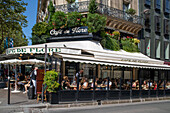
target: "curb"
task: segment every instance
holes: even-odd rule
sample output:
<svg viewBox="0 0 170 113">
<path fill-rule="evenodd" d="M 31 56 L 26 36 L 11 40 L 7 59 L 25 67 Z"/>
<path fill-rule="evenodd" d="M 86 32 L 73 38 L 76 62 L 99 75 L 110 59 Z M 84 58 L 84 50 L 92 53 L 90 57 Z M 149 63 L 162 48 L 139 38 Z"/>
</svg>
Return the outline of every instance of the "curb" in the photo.
<svg viewBox="0 0 170 113">
<path fill-rule="evenodd" d="M 118 100 L 105 100 L 101 101 L 103 100 L 96 102 L 98 101 L 87 102 L 81 103 L 77 102 L 66 104 L 62 103 L 58 104 L 51 104 L 47 103 L 43 104 L 44 103 L 36 104 L 28 105 L 12 106 L 8 105 L 10 106 L 0 106 L 0 108 L 19 108 L 17 107 L 22 108 L 36 108 L 34 109 L 38 108 L 40 109 L 47 108 L 45 109 L 54 108 L 67 108 L 78 107 L 93 106 L 107 105 L 114 104 L 130 103 L 137 103 L 149 101 L 155 101 L 170 100 L 170 97 L 159 97 L 157 98 L 144 98 L 134 99 Z"/>
</svg>

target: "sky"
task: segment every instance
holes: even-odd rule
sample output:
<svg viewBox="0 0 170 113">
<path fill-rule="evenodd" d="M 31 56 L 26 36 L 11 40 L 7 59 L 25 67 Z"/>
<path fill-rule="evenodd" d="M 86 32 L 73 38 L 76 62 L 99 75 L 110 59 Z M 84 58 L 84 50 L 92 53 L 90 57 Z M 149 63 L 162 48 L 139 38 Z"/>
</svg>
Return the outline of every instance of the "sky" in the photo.
<svg viewBox="0 0 170 113">
<path fill-rule="evenodd" d="M 24 28 L 23 29 L 24 34 L 26 35 L 27 39 L 29 39 L 29 41 L 28 45 L 32 45 L 32 42 L 29 38 L 31 37 L 32 29 L 32 28 L 36 22 L 37 9 L 38 5 L 38 0 L 22 0 L 26 3 L 28 3 L 27 7 L 26 5 L 26 10 L 24 14 L 26 17 L 27 15 L 28 26 Z"/>
</svg>

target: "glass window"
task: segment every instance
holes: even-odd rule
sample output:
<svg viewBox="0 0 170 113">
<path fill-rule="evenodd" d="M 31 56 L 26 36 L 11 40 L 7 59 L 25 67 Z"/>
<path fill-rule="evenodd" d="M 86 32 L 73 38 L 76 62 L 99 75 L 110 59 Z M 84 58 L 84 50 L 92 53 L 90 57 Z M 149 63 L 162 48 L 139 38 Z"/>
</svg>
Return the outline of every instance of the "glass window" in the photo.
<svg viewBox="0 0 170 113">
<path fill-rule="evenodd" d="M 164 0 L 164 10 L 166 13 L 170 13 L 170 1 L 168 0 Z"/>
<path fill-rule="evenodd" d="M 124 4 L 126 3 L 123 3 L 123 11 L 125 11 L 129 9 L 130 8 L 130 4 L 128 3 Z"/>
<path fill-rule="evenodd" d="M 146 39 L 146 55 L 149 56 L 150 56 L 150 39 Z"/>
<path fill-rule="evenodd" d="M 156 58 L 160 58 L 160 41 L 158 40 L 156 40 Z"/>
<path fill-rule="evenodd" d="M 159 0 L 155 0 L 155 7 L 156 9 L 160 9 L 161 5 L 161 1 Z"/>
<path fill-rule="evenodd" d="M 165 59 L 169 59 L 169 51 L 170 51 L 169 47 L 169 43 L 165 43 Z"/>
<path fill-rule="evenodd" d="M 150 6 L 151 4 L 151 0 L 145 0 L 145 4 Z"/>
</svg>

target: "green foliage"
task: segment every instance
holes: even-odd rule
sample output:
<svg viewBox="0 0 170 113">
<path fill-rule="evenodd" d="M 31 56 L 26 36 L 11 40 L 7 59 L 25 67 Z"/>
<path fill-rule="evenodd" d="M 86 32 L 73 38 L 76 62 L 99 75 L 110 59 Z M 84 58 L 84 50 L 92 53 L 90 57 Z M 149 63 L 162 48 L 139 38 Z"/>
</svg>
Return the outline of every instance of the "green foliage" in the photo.
<svg viewBox="0 0 170 113">
<path fill-rule="evenodd" d="M 115 31 L 111 34 L 113 34 L 113 38 L 117 40 L 119 40 L 120 36 L 120 32 L 119 31 Z"/>
<path fill-rule="evenodd" d="M 104 28 L 106 24 L 106 17 L 100 15 L 95 13 L 96 14 L 91 14 L 90 12 L 87 16 L 87 24 L 89 32 L 96 33 L 96 32 L 104 30 Z"/>
<path fill-rule="evenodd" d="M 47 29 L 48 23 L 44 22 L 38 22 L 40 23 L 36 23 L 33 27 L 32 30 L 32 34 L 40 37 L 42 35 L 46 33 L 47 31 Z"/>
<path fill-rule="evenodd" d="M 139 52 L 138 46 L 134 43 L 133 42 L 131 39 L 125 40 L 122 39 L 121 42 L 123 47 L 123 51 L 124 50 L 128 52 Z"/>
<path fill-rule="evenodd" d="M 52 17 L 52 24 L 54 27 L 54 29 L 57 29 L 62 28 L 66 26 L 67 18 L 66 14 L 64 12 L 58 11 L 57 12 L 56 11 Z"/>
<path fill-rule="evenodd" d="M 127 10 L 126 9 L 126 13 L 132 15 L 134 15 L 136 12 L 137 11 L 131 8 Z"/>
<path fill-rule="evenodd" d="M 90 0 L 89 9 L 89 13 L 93 13 L 92 14 L 96 13 L 97 7 L 98 9 L 96 2 L 96 0 Z"/>
<path fill-rule="evenodd" d="M 82 16 L 80 13 L 76 12 L 70 12 L 69 14 L 68 12 L 67 26 L 68 28 L 77 26 L 81 26 L 81 22 Z"/>
<path fill-rule="evenodd" d="M 50 37 L 49 35 L 43 35 L 39 36 L 35 35 L 31 35 L 33 36 L 30 38 L 32 41 L 32 45 L 39 44 L 41 44 L 46 43 L 46 39 Z"/>
<path fill-rule="evenodd" d="M 28 4 L 26 3 L 24 3 L 23 0 L 1 0 L 0 5 L 0 29 L 1 27 L 0 32 L 1 32 L 0 35 L 0 54 L 4 53 L 5 49 L 4 51 L 3 44 L 5 37 L 12 37 L 16 42 L 18 39 L 22 39 L 20 40 L 24 42 L 19 42 L 25 44 L 27 45 L 27 42 L 22 35 L 18 35 L 21 34 L 23 34 L 22 31 L 22 27 L 26 27 L 27 26 L 27 22 L 26 17 L 24 14 L 25 10 L 26 12 L 26 7 L 24 7 Z M 17 42 L 14 46 L 18 45 Z M 16 32 L 20 34 L 15 34 L 13 33 L 17 33 Z"/>
<path fill-rule="evenodd" d="M 55 12 L 55 6 L 54 8 L 53 4 L 51 0 L 48 7 L 48 11 L 50 12 L 50 19 L 49 19 L 51 22 L 52 18 L 52 17 Z M 48 18 L 47 17 L 47 19 L 48 19 Z"/>
<path fill-rule="evenodd" d="M 58 73 L 53 70 L 52 71 L 48 71 L 45 73 L 44 80 L 44 84 L 48 85 L 47 86 L 47 91 L 52 92 L 57 92 L 58 89 L 60 84 L 56 81 L 58 81 Z"/>
<path fill-rule="evenodd" d="M 102 32 L 101 35 L 103 38 L 101 41 L 101 44 L 104 48 L 109 49 L 115 51 L 121 50 L 120 49 L 119 41 L 115 39 L 111 38 L 107 35 L 106 36 L 105 32 Z"/>
<path fill-rule="evenodd" d="M 65 0 L 69 3 L 74 3 L 76 1 L 74 0 Z"/>
</svg>

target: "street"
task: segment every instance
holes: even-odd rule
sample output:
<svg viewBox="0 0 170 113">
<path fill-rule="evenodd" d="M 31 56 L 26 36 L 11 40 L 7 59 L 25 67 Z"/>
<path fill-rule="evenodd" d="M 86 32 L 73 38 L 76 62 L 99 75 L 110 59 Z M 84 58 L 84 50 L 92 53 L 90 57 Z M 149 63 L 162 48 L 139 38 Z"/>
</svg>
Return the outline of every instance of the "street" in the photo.
<svg viewBox="0 0 170 113">
<path fill-rule="evenodd" d="M 94 107 L 94 106 L 87 107 L 71 108 L 61 108 L 45 109 L 41 111 L 44 113 L 169 113 L 170 109 L 170 101 L 162 101 L 160 102 L 150 102 L 138 103 L 126 104 L 112 105 L 98 106 Z"/>
</svg>

